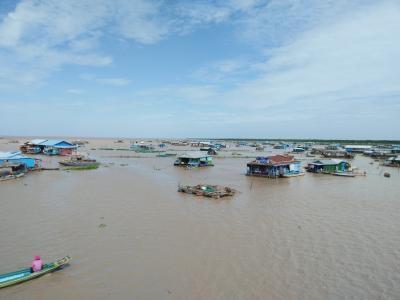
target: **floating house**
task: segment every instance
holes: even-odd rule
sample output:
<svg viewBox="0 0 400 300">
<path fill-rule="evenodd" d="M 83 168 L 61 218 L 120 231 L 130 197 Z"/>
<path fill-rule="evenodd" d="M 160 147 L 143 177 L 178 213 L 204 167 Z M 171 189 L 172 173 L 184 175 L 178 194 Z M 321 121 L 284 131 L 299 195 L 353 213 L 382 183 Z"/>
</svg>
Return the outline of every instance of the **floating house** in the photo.
<svg viewBox="0 0 400 300">
<path fill-rule="evenodd" d="M 386 160 L 385 160 L 384 164 L 385 166 L 394 167 L 400 167 L 400 157 L 391 157 Z"/>
<path fill-rule="evenodd" d="M 248 142 L 244 141 L 238 141 L 236 144 L 237 147 L 246 146 L 248 146 Z"/>
<path fill-rule="evenodd" d="M 395 154 L 396 153 L 400 153 L 400 144 L 394 144 L 396 145 L 392 145 L 391 152 Z"/>
<path fill-rule="evenodd" d="M 324 149 L 329 150 L 339 150 L 343 149 L 340 144 L 331 144 L 324 147 L 326 148 Z"/>
<path fill-rule="evenodd" d="M 38 154 L 43 152 L 44 146 L 40 146 L 40 144 L 46 141 L 45 139 L 35 139 L 28 142 L 27 142 L 21 146 L 20 145 L 20 149 L 23 153 L 34 154 Z"/>
<path fill-rule="evenodd" d="M 12 167 L 23 166 L 23 168 L 28 170 L 37 168 L 41 166 L 41 160 L 39 159 L 28 157 L 22 156 L 20 151 L 16 151 L 12 152 L 0 152 L 0 167 L 4 168 L 5 167 Z"/>
<path fill-rule="evenodd" d="M 218 155 L 217 151 L 215 151 L 217 150 L 211 147 L 204 147 L 199 149 L 201 150 L 199 151 L 205 152 L 209 155 Z"/>
<path fill-rule="evenodd" d="M 300 162 L 295 160 L 293 156 L 287 155 L 273 155 L 275 156 L 262 157 L 258 157 L 253 161 L 247 164 L 247 176 L 254 176 L 274 178 L 281 177 L 291 177 L 304 175 L 304 172 L 301 171 L 301 166 Z"/>
<path fill-rule="evenodd" d="M 191 143 L 190 141 L 190 146 L 193 147 L 211 147 L 214 145 L 210 142 L 204 141 L 192 141 Z"/>
<path fill-rule="evenodd" d="M 68 142 L 64 140 L 54 140 L 34 139 L 22 145 L 20 149 L 23 153 L 36 154 L 42 153 L 49 155 L 60 155 L 65 156 L 73 154 L 73 151 L 77 149 L 77 145 Z"/>
<path fill-rule="evenodd" d="M 218 150 L 220 150 L 220 148 L 226 148 L 226 145 L 214 143 L 213 142 L 199 141 L 194 141 L 190 143 L 191 147 L 200 147 L 202 152 L 203 150 L 201 149 L 208 148 L 206 149 L 210 148 Z"/>
<path fill-rule="evenodd" d="M 367 151 L 372 150 L 372 146 L 368 145 L 347 145 L 344 147 L 346 152 L 355 153 L 364 153 L 362 152 Z"/>
<path fill-rule="evenodd" d="M 214 145 L 216 149 L 227 148 L 227 145 L 225 144 L 219 143 L 215 143 Z"/>
<path fill-rule="evenodd" d="M 173 141 L 172 140 L 171 145 L 176 146 L 188 146 L 188 142 L 184 141 Z"/>
<path fill-rule="evenodd" d="M 68 156 L 73 154 L 74 150 L 78 149 L 77 148 L 77 145 L 75 145 L 66 141 L 62 140 L 45 140 L 47 141 L 41 143 L 40 146 L 44 146 L 43 153 L 47 155 L 55 155 Z"/>
<path fill-rule="evenodd" d="M 351 165 L 347 161 L 335 159 L 324 159 L 322 160 L 317 160 L 313 162 L 308 164 L 307 168 L 306 168 L 308 172 L 319 173 L 332 174 L 337 175 L 341 173 L 344 174 L 349 173 L 351 169 Z"/>
<path fill-rule="evenodd" d="M 41 167 L 41 160 L 33 158 L 27 157 L 22 156 L 20 151 L 13 152 L 0 152 L 0 181 L 22 177 L 27 171 L 35 169 Z"/>
<path fill-rule="evenodd" d="M 201 151 L 197 152 L 191 152 L 178 156 L 177 160 L 174 163 L 175 166 L 181 166 L 196 167 L 213 166 L 213 161 L 212 157 L 205 152 Z"/>
<path fill-rule="evenodd" d="M 283 143 L 279 143 L 279 144 L 273 146 L 273 150 L 274 149 L 286 150 L 291 147 L 289 146 L 291 145 Z"/>
<path fill-rule="evenodd" d="M 373 149 L 368 151 L 364 151 L 363 154 L 363 155 L 368 156 L 372 158 L 389 158 L 393 156 L 391 149 L 381 149 L 377 148 L 379 149 Z"/>
<path fill-rule="evenodd" d="M 350 159 L 354 158 L 354 154 L 350 153 L 352 152 L 347 152 L 343 150 L 321 150 L 320 154 L 325 157 L 328 158 L 346 158 Z"/>
<path fill-rule="evenodd" d="M 149 144 L 143 144 L 139 143 L 141 144 L 132 144 L 130 148 L 133 151 L 140 153 L 152 153 L 157 152 L 154 146 Z"/>
</svg>

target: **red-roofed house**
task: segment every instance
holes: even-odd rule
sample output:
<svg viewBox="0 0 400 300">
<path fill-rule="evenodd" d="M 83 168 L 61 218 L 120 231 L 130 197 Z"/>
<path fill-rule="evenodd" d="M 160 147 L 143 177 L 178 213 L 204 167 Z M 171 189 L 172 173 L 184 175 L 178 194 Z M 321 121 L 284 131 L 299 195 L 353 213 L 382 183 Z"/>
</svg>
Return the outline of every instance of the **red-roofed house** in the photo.
<svg viewBox="0 0 400 300">
<path fill-rule="evenodd" d="M 257 176 L 274 178 L 279 177 L 292 177 L 297 176 L 304 175 L 304 172 L 301 172 L 300 166 L 300 162 L 295 160 L 293 156 L 287 155 L 273 155 L 275 156 L 261 157 L 257 157 L 254 161 L 247 163 L 247 175 L 252 176 Z"/>
</svg>

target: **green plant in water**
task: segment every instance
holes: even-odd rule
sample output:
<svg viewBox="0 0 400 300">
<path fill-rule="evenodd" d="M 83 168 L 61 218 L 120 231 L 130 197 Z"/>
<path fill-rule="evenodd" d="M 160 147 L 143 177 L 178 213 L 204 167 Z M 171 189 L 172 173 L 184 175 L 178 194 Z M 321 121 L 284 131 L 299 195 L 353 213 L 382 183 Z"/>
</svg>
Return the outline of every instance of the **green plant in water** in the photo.
<svg viewBox="0 0 400 300">
<path fill-rule="evenodd" d="M 91 170 L 96 169 L 100 166 L 98 164 L 94 164 L 92 165 L 83 166 L 69 167 L 65 169 L 67 170 Z"/>
</svg>

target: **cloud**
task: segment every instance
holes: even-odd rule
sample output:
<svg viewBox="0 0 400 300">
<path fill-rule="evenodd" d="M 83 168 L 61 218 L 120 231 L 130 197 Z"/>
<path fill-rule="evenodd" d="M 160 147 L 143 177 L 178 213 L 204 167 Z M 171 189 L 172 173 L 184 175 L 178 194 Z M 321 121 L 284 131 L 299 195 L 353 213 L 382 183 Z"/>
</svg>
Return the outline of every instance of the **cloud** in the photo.
<svg viewBox="0 0 400 300">
<path fill-rule="evenodd" d="M 150 82 L 148 89 L 129 95 L 135 103 L 144 103 L 142 113 L 149 113 L 147 109 L 159 106 L 185 130 L 195 123 L 201 131 L 207 128 L 204 124 L 213 124 L 208 132 L 221 127 L 226 131 L 264 133 L 266 128 L 292 126 L 284 132 L 299 131 L 314 133 L 323 130 L 328 133 L 340 128 L 341 132 L 356 134 L 355 124 L 379 137 L 379 131 L 395 136 L 393 128 L 399 128 L 398 118 L 400 90 L 400 63 L 399 59 L 400 5 L 398 1 L 346 0 L 325 1 L 313 0 L 275 0 L 265 1 L 247 0 L 183 1 L 73 0 L 67 1 L 45 0 L 20 1 L 0 23 L 0 89 L 16 83 L 38 84 L 66 65 L 82 65 L 94 67 L 104 67 L 113 63 L 113 58 L 104 46 L 115 40 L 126 40 L 143 45 L 154 44 L 173 34 L 187 34 L 206 26 L 237 37 L 233 51 L 209 56 L 218 59 L 204 63 L 178 84 L 171 85 L 167 78 L 165 85 Z M 125 86 L 131 83 L 129 78 L 83 74 L 79 78 L 101 84 Z M 130 101 L 118 102 L 116 107 L 126 107 L 126 119 L 132 110 Z M 104 104 L 104 112 L 113 105 Z"/>
<path fill-rule="evenodd" d="M 377 3 L 376 1 L 370 0 L 339 0 L 331 1 L 309 0 L 272 0 L 250 6 L 246 11 L 246 16 L 238 19 L 236 23 L 238 36 L 254 45 L 273 47 L 278 47 L 291 42 L 296 39 L 299 34 L 317 27 L 325 26 L 330 23 L 339 21 L 343 15 L 350 14 L 360 9 Z"/>
<path fill-rule="evenodd" d="M 100 83 L 116 86 L 125 86 L 131 83 L 131 80 L 124 78 L 97 78 L 96 81 Z"/>
<path fill-rule="evenodd" d="M 169 32 L 169 23 L 160 18 L 160 4 L 154 1 L 136 0 L 117 0 L 113 1 L 103 0 L 72 0 L 68 1 L 48 0 L 23 0 L 16 5 L 15 9 L 7 14 L 0 22 L 0 53 L 8 59 L 0 59 L 0 80 L 5 84 L 39 84 L 51 74 L 66 65 L 103 66 L 111 64 L 113 60 L 111 56 L 102 53 L 100 41 L 104 38 L 116 37 L 133 40 L 138 43 L 149 44 L 157 42 Z M 118 85 L 123 81 L 113 81 Z"/>
<path fill-rule="evenodd" d="M 399 74 L 400 62 L 396 57 L 400 50 L 400 42 L 396 37 L 400 29 L 400 8 L 398 4 L 387 3 L 359 10 L 348 14 L 327 25 L 316 27 L 301 34 L 289 44 L 268 51 L 268 57 L 263 65 L 261 74 L 258 79 L 246 83 L 232 91 L 231 95 L 235 94 L 235 104 L 245 103 L 257 108 L 270 106 L 279 103 L 292 105 L 296 103 L 313 101 L 334 105 L 336 100 L 357 97 L 379 97 L 393 94 L 400 94 L 400 79 Z"/>
<path fill-rule="evenodd" d="M 393 1 L 386 1 L 372 5 L 362 6 L 339 15 L 322 20 L 312 26 L 297 33 L 277 46 L 265 46 L 262 57 L 259 62 L 246 63 L 230 60 L 213 63 L 200 70 L 201 83 L 185 86 L 170 88 L 162 93 L 154 91 L 148 92 L 150 99 L 153 92 L 155 98 L 176 99 L 192 104 L 191 109 L 201 111 L 202 115 L 220 124 L 257 124 L 261 125 L 274 124 L 285 125 L 300 122 L 305 125 L 297 125 L 300 130 L 322 136 L 315 124 L 329 136 L 335 136 L 335 132 L 341 132 L 345 138 L 347 132 L 351 136 L 361 135 L 355 123 L 362 127 L 364 131 L 379 137 L 379 133 L 373 120 L 379 122 L 380 134 L 393 137 L 397 135 L 393 129 L 399 126 L 398 113 L 400 94 L 400 61 L 397 56 L 400 51 L 400 40 L 396 37 L 400 31 L 400 3 Z M 215 111 L 223 111 L 224 115 L 213 115 Z M 321 7 L 317 8 L 307 8 L 317 13 Z M 333 10 L 342 12 L 342 6 Z M 234 85 L 226 87 L 233 79 Z"/>
<path fill-rule="evenodd" d="M 218 62 L 201 69 L 197 73 L 212 82 L 216 79 L 223 79 L 225 83 L 229 78 L 237 76 L 240 80 L 234 87 L 226 91 L 221 88 L 215 98 L 233 107 L 251 107 L 256 110 L 263 109 L 269 109 L 274 107 L 312 104 L 318 106 L 328 105 L 335 106 L 337 102 L 349 102 L 343 105 L 351 106 L 355 101 L 350 99 L 367 99 L 400 95 L 400 61 L 396 58 L 400 52 L 400 40 L 396 38 L 400 29 L 400 5 L 393 1 L 388 1 L 371 6 L 362 7 L 337 17 L 322 21 L 311 28 L 299 33 L 288 42 L 276 47 L 266 47 L 261 62 L 244 63 L 239 61 L 229 60 Z M 317 3 L 318 8 L 306 8 L 315 12 L 321 9 Z M 247 78 L 242 75 L 250 72 L 254 75 Z M 294 12 L 287 12 L 289 16 Z M 209 99 L 210 103 L 216 99 Z"/>
<path fill-rule="evenodd" d="M 215 83 L 219 82 L 229 84 L 227 83 L 237 82 L 243 79 L 242 77 L 251 73 L 254 72 L 253 66 L 254 62 L 252 63 L 243 59 L 226 59 L 222 60 L 209 63 L 194 71 L 192 77 L 201 81 L 211 81 Z"/>
<path fill-rule="evenodd" d="M 84 92 L 84 90 L 80 89 L 70 88 L 72 89 L 68 89 L 67 92 L 71 94 L 77 94 L 77 95 L 85 93 Z"/>
<path fill-rule="evenodd" d="M 67 1 L 51 0 L 22 0 L 7 14 L 0 19 L 0 53 L 6 59 L 0 60 L 0 78 L 3 86 L 24 84 L 29 85 L 37 85 L 42 83 L 53 73 L 68 65 L 75 65 L 97 67 L 107 66 L 113 63 L 113 58 L 103 48 L 103 41 L 111 39 L 126 39 L 142 44 L 151 44 L 156 43 L 170 34 L 186 33 L 203 24 L 219 23 L 227 21 L 237 12 L 247 12 L 260 2 L 255 0 L 238 0 L 210 2 L 180 3 L 168 4 L 160 0 L 71 0 Z"/>
<path fill-rule="evenodd" d="M 116 86 L 124 86 L 128 85 L 132 82 L 130 79 L 119 77 L 99 77 L 93 74 L 84 73 L 86 74 L 81 74 L 80 73 L 79 78 L 87 81 L 97 82 L 96 83 L 109 85 Z"/>
</svg>

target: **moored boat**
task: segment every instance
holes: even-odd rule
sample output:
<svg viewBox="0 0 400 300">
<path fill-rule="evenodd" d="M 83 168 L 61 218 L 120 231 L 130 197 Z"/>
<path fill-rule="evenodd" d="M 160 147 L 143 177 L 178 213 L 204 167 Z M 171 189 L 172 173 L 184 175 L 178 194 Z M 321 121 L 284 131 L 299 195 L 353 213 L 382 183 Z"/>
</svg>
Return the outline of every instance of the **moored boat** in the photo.
<svg viewBox="0 0 400 300">
<path fill-rule="evenodd" d="M 30 280 L 35 279 L 41 276 L 54 271 L 69 263 L 71 258 L 69 256 L 65 256 L 64 258 L 56 260 L 55 262 L 44 264 L 42 270 L 37 272 L 31 272 L 31 268 L 27 268 L 17 271 L 0 275 L 0 288 L 2 288 L 13 285 L 18 284 Z"/>
<path fill-rule="evenodd" d="M 69 160 L 60 161 L 59 164 L 68 167 L 86 167 L 90 166 L 97 167 L 101 164 L 94 159 L 90 159 L 80 155 L 77 156 L 75 156 L 71 157 Z"/>
<path fill-rule="evenodd" d="M 305 174 L 304 172 L 301 172 L 297 173 L 291 173 L 280 175 L 280 177 L 284 178 L 288 178 L 295 177 L 304 176 Z"/>
<path fill-rule="evenodd" d="M 64 166 L 75 167 L 92 166 L 98 166 L 99 164 L 99 162 L 97 162 L 95 160 L 91 161 L 62 161 L 58 163 Z"/>
<path fill-rule="evenodd" d="M 11 174 L 8 174 L 0 176 L 0 181 L 4 181 L 8 180 L 15 179 L 22 177 L 26 174 L 25 173 L 21 173 L 13 174 L 9 173 Z"/>
</svg>

